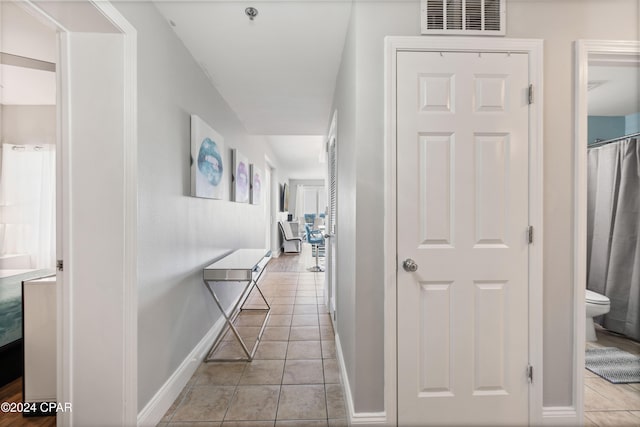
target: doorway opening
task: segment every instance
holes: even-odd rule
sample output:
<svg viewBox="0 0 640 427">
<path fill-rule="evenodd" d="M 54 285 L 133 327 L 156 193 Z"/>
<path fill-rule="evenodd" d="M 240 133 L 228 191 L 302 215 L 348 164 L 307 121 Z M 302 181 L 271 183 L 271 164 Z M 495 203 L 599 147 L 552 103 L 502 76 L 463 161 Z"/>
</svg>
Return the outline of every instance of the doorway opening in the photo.
<svg viewBox="0 0 640 427">
<path fill-rule="evenodd" d="M 3 367 L 0 377 L 0 386 L 16 381 L 22 386 L 25 358 L 24 347 L 28 360 L 34 360 L 32 339 L 25 345 L 23 326 L 24 312 L 33 308 L 33 298 L 25 305 L 21 284 L 55 274 L 56 250 L 56 76 L 57 38 L 55 28 L 38 20 L 18 3 L 3 1 L 0 5 L 0 17 L 3 34 L 0 50 L 0 158 L 0 320 L 0 363 Z M 37 366 L 46 365 L 51 374 L 41 380 L 31 377 L 26 388 L 29 397 L 38 394 L 55 397 L 55 358 L 40 359 L 36 354 Z M 36 313 L 37 318 L 30 321 L 38 321 L 41 317 Z M 54 306 L 56 301 L 46 301 Z"/>
<path fill-rule="evenodd" d="M 575 231 L 574 296 L 575 376 L 574 391 L 576 410 L 588 420 L 599 423 L 615 416 L 616 422 L 638 421 L 628 410 L 640 409 L 635 407 L 620 406 L 621 399 L 609 399 L 612 392 L 638 394 L 626 384 L 630 380 L 626 374 L 623 359 L 640 355 L 640 316 L 638 312 L 637 287 L 635 257 L 635 248 L 638 243 L 637 216 L 633 214 L 637 188 L 637 149 L 640 145 L 640 98 L 638 85 L 640 81 L 640 43 L 636 41 L 587 41 L 576 42 L 575 132 L 574 155 L 576 165 L 574 186 L 576 227 Z M 595 405 L 619 411 L 585 411 Z M 598 367 L 603 363 L 610 365 L 606 371 Z M 619 361 L 610 364 L 609 359 Z"/>
</svg>

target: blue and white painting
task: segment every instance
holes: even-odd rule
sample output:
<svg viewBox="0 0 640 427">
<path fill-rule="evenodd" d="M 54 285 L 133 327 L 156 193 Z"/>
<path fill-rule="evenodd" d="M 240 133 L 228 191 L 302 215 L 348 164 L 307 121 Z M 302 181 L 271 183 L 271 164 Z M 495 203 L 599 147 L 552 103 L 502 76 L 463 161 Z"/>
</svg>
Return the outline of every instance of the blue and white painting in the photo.
<svg viewBox="0 0 640 427">
<path fill-rule="evenodd" d="M 191 115 L 191 195 L 197 197 L 217 199 L 224 199 L 226 195 L 226 165 L 224 159 L 224 142 L 223 137 L 210 127 L 209 125 L 196 115 Z"/>
<path fill-rule="evenodd" d="M 250 173 L 248 159 L 237 150 L 234 148 L 233 153 L 234 164 L 233 177 L 234 201 L 242 203 L 248 203 L 250 198 Z"/>
</svg>

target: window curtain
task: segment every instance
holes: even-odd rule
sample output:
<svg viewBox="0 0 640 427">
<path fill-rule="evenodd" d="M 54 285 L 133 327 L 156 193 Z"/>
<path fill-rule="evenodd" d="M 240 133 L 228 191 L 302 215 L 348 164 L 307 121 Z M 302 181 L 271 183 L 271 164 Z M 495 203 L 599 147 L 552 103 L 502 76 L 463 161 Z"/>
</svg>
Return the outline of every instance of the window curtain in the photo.
<svg viewBox="0 0 640 427">
<path fill-rule="evenodd" d="M 302 223 L 304 223 L 304 198 L 305 200 L 304 191 L 304 185 L 296 185 L 296 193 L 295 214 L 295 218 L 302 219 Z"/>
<path fill-rule="evenodd" d="M 32 268 L 36 269 L 47 268 L 54 268 L 56 240 L 55 235 L 55 183 L 56 179 L 55 168 L 55 146 L 50 144 L 36 145 L 24 145 L 2 144 L 2 167 L 0 177 L 0 248 L 2 255 L 17 254 L 29 254 Z"/>
<path fill-rule="evenodd" d="M 605 328 L 625 335 L 636 340 L 640 340 L 640 242 L 638 238 L 640 227 L 640 145 L 636 137 L 588 150 L 587 270 L 587 288 L 607 296 L 611 302 L 611 310 L 599 321 Z"/>
</svg>

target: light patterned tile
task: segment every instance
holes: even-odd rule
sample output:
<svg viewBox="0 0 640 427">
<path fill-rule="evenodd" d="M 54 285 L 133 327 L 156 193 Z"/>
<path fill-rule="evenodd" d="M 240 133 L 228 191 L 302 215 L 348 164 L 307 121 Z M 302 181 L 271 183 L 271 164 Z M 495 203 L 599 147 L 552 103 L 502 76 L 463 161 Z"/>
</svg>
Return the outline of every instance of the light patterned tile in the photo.
<svg viewBox="0 0 640 427">
<path fill-rule="evenodd" d="M 274 421 L 268 420 L 270 421 L 225 421 L 222 423 L 222 427 L 274 427 Z"/>
<path fill-rule="evenodd" d="M 277 359 L 285 359 L 287 351 L 288 343 L 287 341 L 261 341 L 256 352 L 254 360 Z"/>
<path fill-rule="evenodd" d="M 320 341 L 291 341 L 288 346 L 287 355 L 287 359 L 321 359 L 322 355 Z"/>
<path fill-rule="evenodd" d="M 291 326 L 292 319 L 293 315 L 283 315 L 271 314 L 268 321 L 267 326 Z"/>
<path fill-rule="evenodd" d="M 261 386 L 239 386 L 234 394 L 233 399 L 225 416 L 225 420 L 241 420 L 245 421 L 252 420 L 274 420 L 276 415 L 280 390 L 280 385 L 263 385 Z"/>
<path fill-rule="evenodd" d="M 306 314 L 300 315 L 295 313 L 292 317 L 292 321 L 291 326 L 319 326 L 318 319 L 318 314 Z"/>
<path fill-rule="evenodd" d="M 329 340 L 331 341 L 321 341 L 322 349 L 322 357 L 326 359 L 331 359 L 336 358 L 336 348 L 335 341 Z"/>
<path fill-rule="evenodd" d="M 173 422 L 182 421 L 222 421 L 225 413 L 233 395 L 235 387 L 203 386 L 194 386 L 187 394 L 184 399 L 177 409 L 171 421 Z"/>
<path fill-rule="evenodd" d="M 221 422 L 171 422 L 167 424 L 166 423 L 166 427 L 219 427 L 221 426 Z"/>
<path fill-rule="evenodd" d="M 180 393 L 171 406 L 167 411 L 161 421 L 164 422 L 168 422 L 174 414 L 177 408 L 182 402 L 184 398 L 188 392 L 190 388 L 189 387 L 185 387 Z"/>
<path fill-rule="evenodd" d="M 318 326 L 292 326 L 290 334 L 290 341 L 307 341 L 311 340 L 318 341 L 320 340 L 320 335 Z"/>
<path fill-rule="evenodd" d="M 236 326 L 236 329 L 242 338 L 248 340 L 255 340 L 260 332 L 260 326 Z M 236 339 L 235 335 L 230 328 L 225 334 L 222 341 L 235 341 Z"/>
<path fill-rule="evenodd" d="M 244 370 L 247 362 L 210 362 L 208 363 L 202 363 L 198 368 L 195 375 L 196 377 L 195 385 L 220 385 L 233 386 L 237 385 Z"/>
<path fill-rule="evenodd" d="M 284 305 L 272 305 L 271 308 L 271 315 L 286 314 L 293 314 L 294 310 L 294 306 L 293 304 L 287 305 L 282 304 Z"/>
<path fill-rule="evenodd" d="M 234 323 L 235 326 L 250 326 L 257 327 L 261 326 L 264 321 L 265 313 L 264 311 L 258 312 L 249 312 L 245 311 L 240 314 L 237 318 Z"/>
<path fill-rule="evenodd" d="M 287 359 L 285 365 L 284 374 L 282 380 L 282 384 L 324 384 L 323 368 L 322 359 L 310 360 L 293 360 Z"/>
<path fill-rule="evenodd" d="M 326 418 L 326 401 L 324 385 L 319 385 L 283 385 L 281 388 L 280 400 L 278 405 L 277 420 L 314 420 Z"/>
<path fill-rule="evenodd" d="M 289 339 L 289 335 L 290 327 L 273 327 L 266 327 L 263 334 L 262 339 L 264 341 L 285 341 Z"/>
<path fill-rule="evenodd" d="M 337 359 L 324 359 L 323 362 L 325 383 L 328 384 L 340 383 L 340 376 L 338 364 Z"/>
<path fill-rule="evenodd" d="M 297 315 L 304 314 L 315 314 L 318 312 L 317 307 L 317 305 L 313 305 L 309 304 L 305 305 L 298 304 L 294 305 L 293 314 Z"/>
<path fill-rule="evenodd" d="M 276 427 L 328 427 L 328 422 L 325 418 L 325 420 L 277 420 L 275 426 Z"/>
<path fill-rule="evenodd" d="M 326 394 L 326 399 L 328 418 L 335 419 L 346 418 L 346 412 L 342 387 L 340 384 L 325 384 Z"/>
<path fill-rule="evenodd" d="M 253 360 L 252 362 L 247 364 L 239 381 L 239 385 L 264 385 L 281 384 L 282 380 L 284 365 L 285 360 Z"/>
<path fill-rule="evenodd" d="M 335 336 L 332 325 L 321 325 L 320 328 L 320 332 L 322 340 L 335 340 Z"/>
</svg>

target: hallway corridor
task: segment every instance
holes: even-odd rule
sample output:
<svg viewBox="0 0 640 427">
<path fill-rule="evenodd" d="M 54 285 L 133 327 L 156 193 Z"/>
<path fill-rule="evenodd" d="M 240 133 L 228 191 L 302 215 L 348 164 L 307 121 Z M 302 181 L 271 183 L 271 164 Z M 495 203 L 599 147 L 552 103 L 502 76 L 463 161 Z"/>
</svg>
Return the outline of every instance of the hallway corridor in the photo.
<svg viewBox="0 0 640 427">
<path fill-rule="evenodd" d="M 307 244 L 301 255 L 284 255 L 270 262 L 259 285 L 272 307 L 271 315 L 253 362 L 211 362 L 202 364 L 166 414 L 159 426 L 188 426 L 199 427 L 222 426 L 249 426 L 253 427 L 272 426 L 347 426 L 343 389 L 340 380 L 333 329 L 323 301 L 324 273 L 309 273 L 305 267 L 314 264 Z M 243 312 L 236 321 L 237 328 L 251 349 L 264 316 L 259 312 Z M 215 356 L 235 357 L 241 355 L 239 344 L 227 333 Z M 257 302 L 255 289 L 244 307 L 250 307 Z"/>
</svg>

